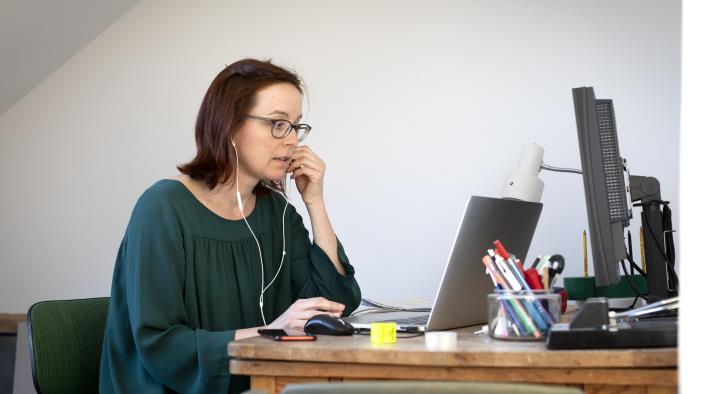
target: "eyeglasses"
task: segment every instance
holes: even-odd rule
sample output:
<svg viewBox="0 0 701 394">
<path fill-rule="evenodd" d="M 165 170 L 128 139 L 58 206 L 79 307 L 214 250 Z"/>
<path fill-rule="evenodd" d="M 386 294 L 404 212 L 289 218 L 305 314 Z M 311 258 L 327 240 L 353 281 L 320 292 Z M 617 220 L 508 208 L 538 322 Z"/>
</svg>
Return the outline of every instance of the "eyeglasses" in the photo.
<svg viewBox="0 0 701 394">
<path fill-rule="evenodd" d="M 273 136 L 278 139 L 284 139 L 289 135 L 292 129 L 294 129 L 297 135 L 297 141 L 300 142 L 306 138 L 310 132 L 312 128 L 309 124 L 299 124 L 295 125 L 288 121 L 283 119 L 274 119 L 252 115 L 246 115 L 246 117 L 264 121 L 271 123 L 271 132 Z"/>
</svg>

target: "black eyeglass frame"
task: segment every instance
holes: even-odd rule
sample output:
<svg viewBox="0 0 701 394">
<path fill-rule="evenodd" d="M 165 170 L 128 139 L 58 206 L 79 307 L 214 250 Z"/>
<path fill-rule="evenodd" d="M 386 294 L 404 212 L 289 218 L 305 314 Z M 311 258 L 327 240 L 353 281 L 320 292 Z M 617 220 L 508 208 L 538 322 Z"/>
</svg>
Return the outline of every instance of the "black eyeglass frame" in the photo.
<svg viewBox="0 0 701 394">
<path fill-rule="evenodd" d="M 245 115 L 245 117 L 269 122 L 271 123 L 271 133 L 274 138 L 281 139 L 285 139 L 291 132 L 294 128 L 297 135 L 298 141 L 299 143 L 306 138 L 311 131 L 312 127 L 307 124 L 294 124 L 284 119 L 277 119 L 269 118 L 253 115 Z M 277 136 L 275 132 L 276 125 L 280 122 L 286 123 L 288 125 L 285 132 L 282 136 Z M 302 130 L 305 131 L 300 138 L 300 131 Z"/>
</svg>

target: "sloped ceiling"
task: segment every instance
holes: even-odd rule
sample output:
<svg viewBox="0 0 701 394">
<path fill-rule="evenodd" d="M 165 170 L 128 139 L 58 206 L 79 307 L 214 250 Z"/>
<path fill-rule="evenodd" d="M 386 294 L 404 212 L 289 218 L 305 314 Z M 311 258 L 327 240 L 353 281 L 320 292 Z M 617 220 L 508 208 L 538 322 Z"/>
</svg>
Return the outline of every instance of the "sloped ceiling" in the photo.
<svg viewBox="0 0 701 394">
<path fill-rule="evenodd" d="M 140 0 L 0 0 L 0 116 L 41 82 L 108 27 Z"/>
</svg>

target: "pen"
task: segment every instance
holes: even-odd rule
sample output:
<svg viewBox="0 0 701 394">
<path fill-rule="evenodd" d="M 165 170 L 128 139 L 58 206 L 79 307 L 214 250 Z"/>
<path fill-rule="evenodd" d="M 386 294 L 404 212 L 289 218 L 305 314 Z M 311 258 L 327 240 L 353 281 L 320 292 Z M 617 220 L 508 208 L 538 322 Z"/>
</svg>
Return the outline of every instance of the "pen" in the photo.
<svg viewBox="0 0 701 394">
<path fill-rule="evenodd" d="M 542 256 L 539 255 L 532 263 L 530 268 L 536 269 L 536 268 L 540 262 Z"/>
<path fill-rule="evenodd" d="M 491 276 L 495 279 L 496 283 L 502 286 L 502 288 L 506 290 L 510 290 L 510 287 L 508 285 L 504 285 L 507 283 L 496 266 L 494 260 L 489 257 L 491 256 L 484 256 L 482 260 Z"/>
<path fill-rule="evenodd" d="M 502 300 L 502 305 L 507 314 L 510 320 L 513 324 L 513 328 L 516 334 L 520 337 L 527 334 L 527 330 L 519 317 L 512 304 L 514 300 L 505 301 L 507 300 Z M 497 285 L 497 289 L 502 289 L 501 285 Z"/>
<path fill-rule="evenodd" d="M 514 330 L 518 336 L 522 336 L 521 331 L 525 334 L 527 333 L 527 329 L 524 326 L 517 314 L 514 310 L 512 305 L 506 300 L 502 300 L 502 304 L 514 325 Z M 484 256 L 482 260 L 484 265 L 486 266 L 486 270 L 489 275 L 494 283 L 496 288 L 501 290 L 505 288 L 499 284 L 500 280 L 498 280 L 498 274 L 492 266 L 492 262 L 489 256 Z"/>
<path fill-rule="evenodd" d="M 587 245 L 587 241 L 586 230 L 583 230 L 582 238 L 583 240 L 583 247 L 584 267 L 584 277 L 588 277 L 588 266 Z"/>
<path fill-rule="evenodd" d="M 502 258 L 507 259 L 509 258 L 509 255 L 502 243 L 498 240 L 495 240 L 493 244 L 495 245 L 495 249 L 496 253 L 500 255 Z"/>
<path fill-rule="evenodd" d="M 519 268 L 519 269 L 524 276 L 525 278 L 525 269 L 523 263 L 518 258 L 514 258 L 515 263 L 516 263 Z"/>
<path fill-rule="evenodd" d="M 501 289 L 506 290 L 513 290 L 508 282 L 502 274 L 501 270 L 497 268 L 498 265 L 495 258 L 491 256 L 483 256 L 483 262 L 498 283 Z M 509 298 L 511 304 L 524 323 L 536 330 L 537 330 L 518 300 L 516 300 Z M 526 331 L 529 333 L 534 332 L 531 328 L 526 327 Z"/>
<path fill-rule="evenodd" d="M 508 267 L 506 263 L 501 256 L 496 255 L 492 249 L 488 249 L 488 254 L 490 258 L 495 264 L 501 273 L 508 284 L 510 290 L 521 290 L 524 288 L 519 281 L 515 277 L 513 272 Z"/>
<path fill-rule="evenodd" d="M 505 264 L 511 271 L 516 279 L 524 290 L 531 290 L 524 276 L 523 272 L 513 260 L 514 259 L 508 258 L 510 259 L 505 259 Z"/>
<path fill-rule="evenodd" d="M 533 334 L 536 338 L 540 338 L 542 335 L 540 331 L 523 307 L 519 301 L 512 298 L 508 299 L 510 305 L 514 308 L 515 315 L 517 315 L 521 322 L 523 322 L 525 330 L 524 331 L 528 334 Z M 494 273 L 494 277 L 504 290 L 512 290 L 501 274 L 493 269 L 492 264 L 497 265 L 494 258 L 491 256 L 484 256 L 482 261 L 487 267 L 487 269 Z"/>
<path fill-rule="evenodd" d="M 494 241 L 495 249 L 498 255 L 503 258 L 507 265 L 513 273 L 515 278 L 520 283 L 521 287 L 525 289 L 530 290 L 524 275 L 523 274 L 522 269 L 518 267 L 518 266 L 506 250 L 502 243 L 498 240 Z"/>
<path fill-rule="evenodd" d="M 498 254 L 496 257 L 497 261 L 506 256 L 505 261 L 506 261 L 505 265 L 513 271 L 514 276 L 523 290 L 529 291 L 532 289 L 528 284 L 524 273 L 500 241 L 494 241 L 495 248 Z M 554 324 L 554 320 L 549 313 L 541 303 L 540 300 L 534 299 L 533 302 L 524 302 L 524 304 L 532 316 L 536 323 L 542 330 L 547 331 L 550 325 Z"/>
</svg>

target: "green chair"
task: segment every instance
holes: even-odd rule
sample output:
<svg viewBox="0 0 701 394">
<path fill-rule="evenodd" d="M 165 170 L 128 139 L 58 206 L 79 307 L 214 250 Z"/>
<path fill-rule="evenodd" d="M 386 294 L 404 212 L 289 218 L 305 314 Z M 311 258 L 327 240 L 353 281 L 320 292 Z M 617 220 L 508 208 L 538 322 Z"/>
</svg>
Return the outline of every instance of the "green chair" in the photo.
<svg viewBox="0 0 701 394">
<path fill-rule="evenodd" d="M 58 393 L 97 393 L 99 389 L 99 369 L 104 331 L 109 303 L 109 298 L 93 298 L 87 299 L 47 301 L 39 302 L 31 306 L 27 315 L 28 336 L 32 375 L 37 393 L 45 394 Z"/>
<path fill-rule="evenodd" d="M 323 393 L 346 394 L 358 394 L 362 393 L 375 394 L 416 394 L 420 393 L 453 394 L 582 394 L 582 390 L 570 387 L 529 384 L 505 383 L 464 382 L 446 381 L 440 382 L 434 381 L 370 381 L 366 382 L 359 382 L 320 384 L 313 383 L 309 384 L 290 384 L 283 389 L 282 394 L 319 394 Z"/>
</svg>

